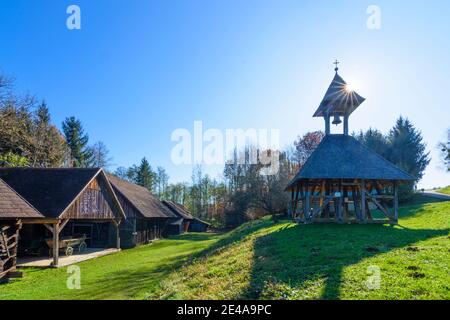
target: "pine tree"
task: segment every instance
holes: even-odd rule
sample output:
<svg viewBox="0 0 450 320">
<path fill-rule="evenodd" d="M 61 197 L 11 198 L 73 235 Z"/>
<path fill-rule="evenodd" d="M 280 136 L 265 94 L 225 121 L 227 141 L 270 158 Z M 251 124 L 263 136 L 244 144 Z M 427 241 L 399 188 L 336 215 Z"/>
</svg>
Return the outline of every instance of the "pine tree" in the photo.
<svg viewBox="0 0 450 320">
<path fill-rule="evenodd" d="M 149 163 L 145 157 L 141 160 L 140 164 L 137 168 L 136 175 L 136 179 L 135 183 L 144 187 L 151 191 L 153 190 L 153 188 L 155 180 L 155 175 Z"/>
<path fill-rule="evenodd" d="M 70 150 L 71 164 L 74 167 L 86 167 L 90 165 L 92 158 L 92 153 L 88 147 L 87 148 L 89 138 L 87 134 L 85 134 L 82 126 L 81 121 L 72 116 L 68 118 L 63 122 L 62 127 L 65 137 L 68 146 Z"/>
<path fill-rule="evenodd" d="M 423 176 L 425 170 L 431 160 L 428 152 L 426 152 L 426 145 L 423 141 L 423 138 L 420 131 L 416 129 L 410 121 L 406 118 L 400 117 L 396 122 L 395 126 L 390 131 L 387 138 L 388 142 L 388 151 L 385 156 L 390 161 L 416 178 L 416 181 L 402 186 L 400 188 L 400 192 L 399 196 L 402 201 L 408 200 L 412 196 L 414 186 Z"/>
</svg>

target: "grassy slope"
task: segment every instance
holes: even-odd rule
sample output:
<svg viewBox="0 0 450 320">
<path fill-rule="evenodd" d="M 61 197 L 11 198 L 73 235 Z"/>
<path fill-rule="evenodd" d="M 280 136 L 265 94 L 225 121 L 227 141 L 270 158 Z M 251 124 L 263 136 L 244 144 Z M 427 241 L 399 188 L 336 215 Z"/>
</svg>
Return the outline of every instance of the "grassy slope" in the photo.
<svg viewBox="0 0 450 320">
<path fill-rule="evenodd" d="M 320 299 L 450 299 L 450 243 L 449 238 L 450 216 L 450 202 L 440 202 L 402 208 L 400 226 L 395 227 L 374 225 L 297 225 L 287 222 L 275 225 L 267 219 L 242 227 L 216 245 L 217 249 L 210 254 L 172 274 L 162 283 L 162 288 L 150 298 L 189 299 Z M 369 290 L 366 284 L 369 266 L 378 266 L 381 272 L 380 290 Z"/>
<path fill-rule="evenodd" d="M 446 187 L 441 189 L 435 190 L 438 192 L 445 194 L 450 195 L 450 186 L 448 186 Z"/>
<path fill-rule="evenodd" d="M 438 202 L 426 204 L 417 200 L 416 205 L 401 209 L 400 227 L 369 225 L 296 225 L 289 222 L 273 223 L 268 219 L 252 222 L 224 235 L 212 234 L 189 234 L 177 238 L 158 241 L 151 245 L 125 251 L 112 255 L 80 263 L 82 290 L 67 290 L 66 285 L 67 269 L 26 270 L 24 278 L 0 287 L 0 299 L 132 299 L 153 298 L 174 299 L 178 298 L 195 299 L 252 298 L 285 299 L 320 298 L 368 299 L 425 298 L 450 299 L 450 245 L 449 228 L 450 202 Z M 365 284 L 367 276 L 367 266 L 378 266 L 381 271 L 381 289 L 369 290 Z"/>
<path fill-rule="evenodd" d="M 0 285 L 0 299 L 143 299 L 147 297 L 148 293 L 158 289 L 161 279 L 180 266 L 189 258 L 211 245 L 219 238 L 219 234 L 188 234 L 176 238 L 157 241 L 152 244 L 95 259 L 78 264 L 81 271 L 81 290 L 69 290 L 66 286 L 67 276 L 67 268 L 53 269 L 24 269 L 24 278 L 5 285 Z"/>
</svg>

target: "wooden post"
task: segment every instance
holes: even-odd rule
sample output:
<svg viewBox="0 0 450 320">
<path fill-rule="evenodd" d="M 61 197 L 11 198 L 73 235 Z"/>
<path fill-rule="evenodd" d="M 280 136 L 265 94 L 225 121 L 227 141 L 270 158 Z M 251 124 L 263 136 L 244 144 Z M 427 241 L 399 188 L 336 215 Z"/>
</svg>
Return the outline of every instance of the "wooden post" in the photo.
<svg viewBox="0 0 450 320">
<path fill-rule="evenodd" d="M 120 222 L 115 221 L 116 231 L 116 248 L 119 249 L 120 249 Z"/>
<path fill-rule="evenodd" d="M 343 188 L 342 181 L 339 181 L 339 191 L 340 197 L 338 203 L 338 222 L 341 223 L 343 222 Z"/>
<path fill-rule="evenodd" d="M 309 220 L 310 216 L 310 194 L 309 187 L 310 186 L 306 185 L 305 200 L 305 220 Z"/>
<path fill-rule="evenodd" d="M 344 117 L 344 135 L 348 135 L 349 133 L 349 128 L 348 121 L 349 117 L 350 116 L 346 115 Z"/>
<path fill-rule="evenodd" d="M 57 268 L 59 264 L 59 222 L 57 222 L 53 224 L 53 267 L 55 267 Z"/>
<path fill-rule="evenodd" d="M 330 116 L 326 115 L 324 118 L 325 122 L 325 134 L 328 135 L 330 134 Z"/>
<path fill-rule="evenodd" d="M 396 181 L 394 181 L 394 221 L 397 225 L 398 221 L 398 182 Z"/>
<path fill-rule="evenodd" d="M 360 219 L 361 221 L 365 221 L 366 219 L 366 194 L 365 181 L 366 180 L 362 179 L 361 184 L 361 215 Z"/>
</svg>

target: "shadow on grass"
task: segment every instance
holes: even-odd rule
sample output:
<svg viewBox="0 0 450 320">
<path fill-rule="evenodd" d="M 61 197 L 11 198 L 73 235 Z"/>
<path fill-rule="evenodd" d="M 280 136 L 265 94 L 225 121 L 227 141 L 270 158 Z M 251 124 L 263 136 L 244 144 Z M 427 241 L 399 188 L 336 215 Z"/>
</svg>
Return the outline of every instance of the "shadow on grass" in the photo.
<svg viewBox="0 0 450 320">
<path fill-rule="evenodd" d="M 250 284 L 242 298 L 247 299 L 253 299 L 268 298 L 261 295 L 265 286 L 268 282 L 298 288 L 306 287 L 308 282 L 320 279 L 325 282 L 321 298 L 326 299 L 339 299 L 343 268 L 355 264 L 365 259 L 400 248 L 404 248 L 408 250 L 414 250 L 418 248 L 410 247 L 416 242 L 436 237 L 448 235 L 450 229 L 440 230 L 395 228 L 390 226 L 375 225 L 297 225 L 287 228 L 283 228 L 277 231 L 256 239 L 254 246 L 254 258 Z"/>
</svg>

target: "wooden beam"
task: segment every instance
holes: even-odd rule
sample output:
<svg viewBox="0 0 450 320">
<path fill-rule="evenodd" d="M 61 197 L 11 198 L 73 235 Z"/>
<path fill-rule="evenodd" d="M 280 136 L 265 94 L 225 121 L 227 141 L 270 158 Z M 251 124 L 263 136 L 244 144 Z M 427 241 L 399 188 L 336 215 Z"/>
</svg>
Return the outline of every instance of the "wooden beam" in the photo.
<svg viewBox="0 0 450 320">
<path fill-rule="evenodd" d="M 328 204 L 331 200 L 330 198 L 326 198 L 324 202 L 323 201 L 322 205 L 317 208 L 313 213 L 311 217 L 313 219 L 320 213 L 323 211 L 323 210 Z"/>
<path fill-rule="evenodd" d="M 66 226 L 69 221 L 69 219 L 64 219 L 66 220 L 61 221 L 60 225 L 59 223 L 58 233 L 61 233 L 62 229 Z"/>
<path fill-rule="evenodd" d="M 53 224 L 59 220 L 57 219 L 22 219 L 22 224 Z"/>
<path fill-rule="evenodd" d="M 398 204 L 398 182 L 396 181 L 394 181 L 394 222 L 397 223 L 398 223 Z"/>
<path fill-rule="evenodd" d="M 379 202 L 378 203 L 377 199 L 373 198 L 370 194 L 366 193 L 367 197 L 378 207 L 387 218 L 392 219 L 392 217 L 389 213 L 387 209 Z"/>
<path fill-rule="evenodd" d="M 51 225 L 47 224 L 44 224 L 44 227 L 48 229 L 52 234 L 54 233 L 54 229 Z"/>
<path fill-rule="evenodd" d="M 53 226 L 53 267 L 58 267 L 59 263 L 59 224 L 57 223 L 56 222 Z"/>
<path fill-rule="evenodd" d="M 363 178 L 361 181 L 361 215 L 360 219 L 361 221 L 365 221 L 366 219 L 366 194 L 365 185 L 365 181 Z"/>
<path fill-rule="evenodd" d="M 310 195 L 309 186 L 306 186 L 305 199 L 305 210 L 304 214 L 305 216 L 305 220 L 309 220 L 310 218 Z"/>
</svg>

